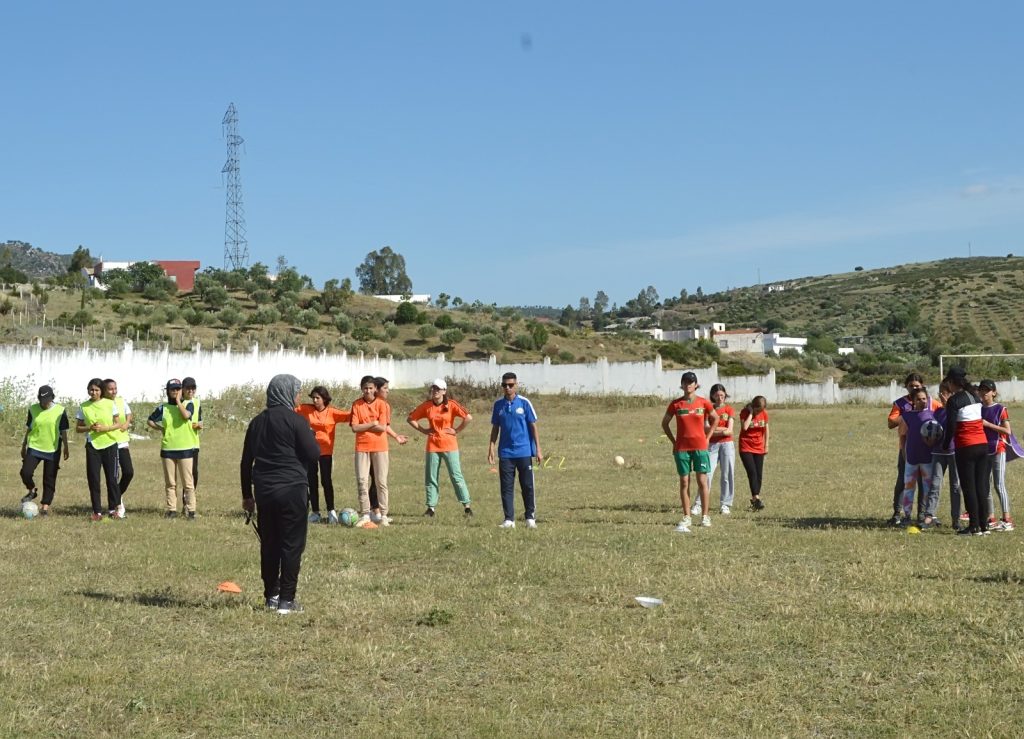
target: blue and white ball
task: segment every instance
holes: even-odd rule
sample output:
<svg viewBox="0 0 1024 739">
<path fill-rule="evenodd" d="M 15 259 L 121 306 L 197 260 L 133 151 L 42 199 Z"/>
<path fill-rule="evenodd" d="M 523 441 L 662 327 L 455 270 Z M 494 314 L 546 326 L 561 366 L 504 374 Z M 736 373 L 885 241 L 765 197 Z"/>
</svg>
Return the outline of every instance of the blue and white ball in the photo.
<svg viewBox="0 0 1024 739">
<path fill-rule="evenodd" d="M 355 510 L 350 508 L 344 508 L 339 514 L 339 519 L 342 524 L 349 527 L 353 527 L 358 520 L 359 516 Z"/>
<path fill-rule="evenodd" d="M 21 504 L 21 510 L 22 516 L 26 519 L 33 519 L 39 515 L 39 507 L 37 503 L 33 501 L 27 501 Z"/>
<path fill-rule="evenodd" d="M 926 443 L 933 444 L 941 440 L 944 434 L 944 430 L 941 424 L 937 420 L 931 419 L 921 425 L 920 432 L 922 438 Z"/>
</svg>

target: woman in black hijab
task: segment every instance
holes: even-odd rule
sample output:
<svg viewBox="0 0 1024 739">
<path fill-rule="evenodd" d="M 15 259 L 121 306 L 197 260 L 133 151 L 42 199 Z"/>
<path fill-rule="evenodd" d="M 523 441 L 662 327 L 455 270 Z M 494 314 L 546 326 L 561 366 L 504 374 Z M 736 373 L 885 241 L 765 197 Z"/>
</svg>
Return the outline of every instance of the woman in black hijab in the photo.
<svg viewBox="0 0 1024 739">
<path fill-rule="evenodd" d="M 302 607 L 295 599 L 299 571 L 307 533 L 306 509 L 308 493 L 307 471 L 310 464 L 319 458 L 320 452 L 311 428 L 304 418 L 294 412 L 301 388 L 299 379 L 283 373 L 272 378 L 267 389 L 267 408 L 251 421 L 246 432 L 240 467 L 243 509 L 248 513 L 257 510 L 261 548 L 261 572 L 266 606 L 282 614 L 301 611 Z"/>
</svg>

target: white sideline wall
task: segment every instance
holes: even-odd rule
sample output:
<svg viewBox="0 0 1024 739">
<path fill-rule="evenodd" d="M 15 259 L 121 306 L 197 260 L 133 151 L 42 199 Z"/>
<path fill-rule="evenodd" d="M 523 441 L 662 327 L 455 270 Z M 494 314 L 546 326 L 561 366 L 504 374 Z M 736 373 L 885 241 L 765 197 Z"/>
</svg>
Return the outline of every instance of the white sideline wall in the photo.
<svg viewBox="0 0 1024 739">
<path fill-rule="evenodd" d="M 51 384 L 59 399 L 84 398 L 87 381 L 94 377 L 117 379 L 121 395 L 136 401 L 162 401 L 167 379 L 195 376 L 201 396 L 216 396 L 229 387 L 253 384 L 264 387 L 272 376 L 281 373 L 293 374 L 306 383 L 316 380 L 335 386 L 357 387 L 362 375 L 386 376 L 394 389 L 426 387 L 435 376 L 496 387 L 503 372 L 516 372 L 525 393 L 540 393 L 652 395 L 668 398 L 678 396 L 681 369 L 664 370 L 659 356 L 652 361 L 610 362 L 605 359 L 579 364 L 552 364 L 546 359 L 540 363 L 499 364 L 496 359 L 453 362 L 441 355 L 422 359 L 394 359 L 390 357 L 317 353 L 279 349 L 268 352 L 255 347 L 250 351 L 204 350 L 197 346 L 191 351 L 136 350 L 130 340 L 119 349 L 48 348 L 39 341 L 31 345 L 0 345 L 0 376 L 24 386 L 27 401 L 33 400 L 38 385 Z M 697 373 L 705 397 L 714 383 L 722 382 L 734 403 L 744 403 L 756 395 L 764 395 L 770 403 L 825 405 L 848 403 L 886 405 L 906 391 L 894 381 L 888 385 L 868 388 L 840 388 L 831 378 L 821 383 L 777 384 L 774 369 L 763 375 L 720 377 L 717 364 L 704 368 L 689 368 Z M 1000 400 L 1010 403 L 1024 397 L 1024 383 L 1015 380 L 999 382 Z"/>
</svg>

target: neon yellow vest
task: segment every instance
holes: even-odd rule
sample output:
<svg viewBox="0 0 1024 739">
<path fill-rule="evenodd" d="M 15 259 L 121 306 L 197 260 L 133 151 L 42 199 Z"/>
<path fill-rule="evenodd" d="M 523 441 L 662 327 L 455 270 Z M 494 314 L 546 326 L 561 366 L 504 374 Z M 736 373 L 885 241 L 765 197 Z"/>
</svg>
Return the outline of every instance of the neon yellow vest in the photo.
<svg viewBox="0 0 1024 739">
<path fill-rule="evenodd" d="M 27 441 L 27 446 L 39 452 L 52 453 L 57 451 L 59 444 L 59 424 L 61 416 L 64 412 L 64 407 L 56 403 L 51 404 L 50 408 L 44 410 L 40 403 L 31 405 L 29 411 L 32 421 Z"/>
<path fill-rule="evenodd" d="M 177 406 L 169 403 L 164 403 L 162 416 L 163 434 L 161 446 L 162 451 L 178 451 L 191 450 L 195 448 L 192 437 L 191 420 L 185 420 Z"/>
<path fill-rule="evenodd" d="M 105 426 L 113 425 L 115 408 L 114 402 L 110 399 L 102 398 L 95 401 L 89 399 L 80 406 L 86 426 L 90 426 L 95 423 Z M 93 448 L 98 450 L 106 448 L 117 443 L 112 432 L 106 432 L 98 433 L 90 431 L 89 436 Z"/>
<path fill-rule="evenodd" d="M 126 419 L 125 404 L 124 399 L 120 396 L 116 396 L 114 401 L 118 414 L 119 422 L 124 423 Z M 126 430 L 117 429 L 116 431 L 110 432 L 118 444 L 130 441 L 130 433 Z"/>
</svg>

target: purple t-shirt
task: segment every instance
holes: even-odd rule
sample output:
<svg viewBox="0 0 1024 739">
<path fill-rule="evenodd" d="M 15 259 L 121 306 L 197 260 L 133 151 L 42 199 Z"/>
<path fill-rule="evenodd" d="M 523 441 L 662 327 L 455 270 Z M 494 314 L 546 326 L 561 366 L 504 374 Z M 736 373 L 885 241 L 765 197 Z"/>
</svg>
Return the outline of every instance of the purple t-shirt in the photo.
<svg viewBox="0 0 1024 739">
<path fill-rule="evenodd" d="M 929 447 L 924 441 L 921 435 L 921 426 L 929 420 L 936 420 L 932 411 L 926 409 L 919 411 L 910 411 L 902 413 L 902 418 L 908 429 L 906 440 L 905 455 L 906 463 L 913 465 L 930 463 L 932 459 L 932 453 L 933 447 Z"/>
<path fill-rule="evenodd" d="M 1001 425 L 1002 421 L 1001 417 L 1005 407 L 998 403 L 995 403 L 989 406 L 982 406 L 982 419 L 996 425 Z M 993 455 L 997 453 L 998 444 L 1001 436 L 1000 432 L 985 427 L 985 432 L 988 443 L 988 454 Z"/>
<path fill-rule="evenodd" d="M 937 454 L 950 455 L 955 451 L 955 442 L 951 441 L 948 449 L 941 449 L 942 440 L 940 439 L 932 448 L 932 452 Z M 943 407 L 934 411 L 934 419 L 939 422 L 942 427 L 945 428 L 947 413 L 946 409 Z"/>
</svg>

